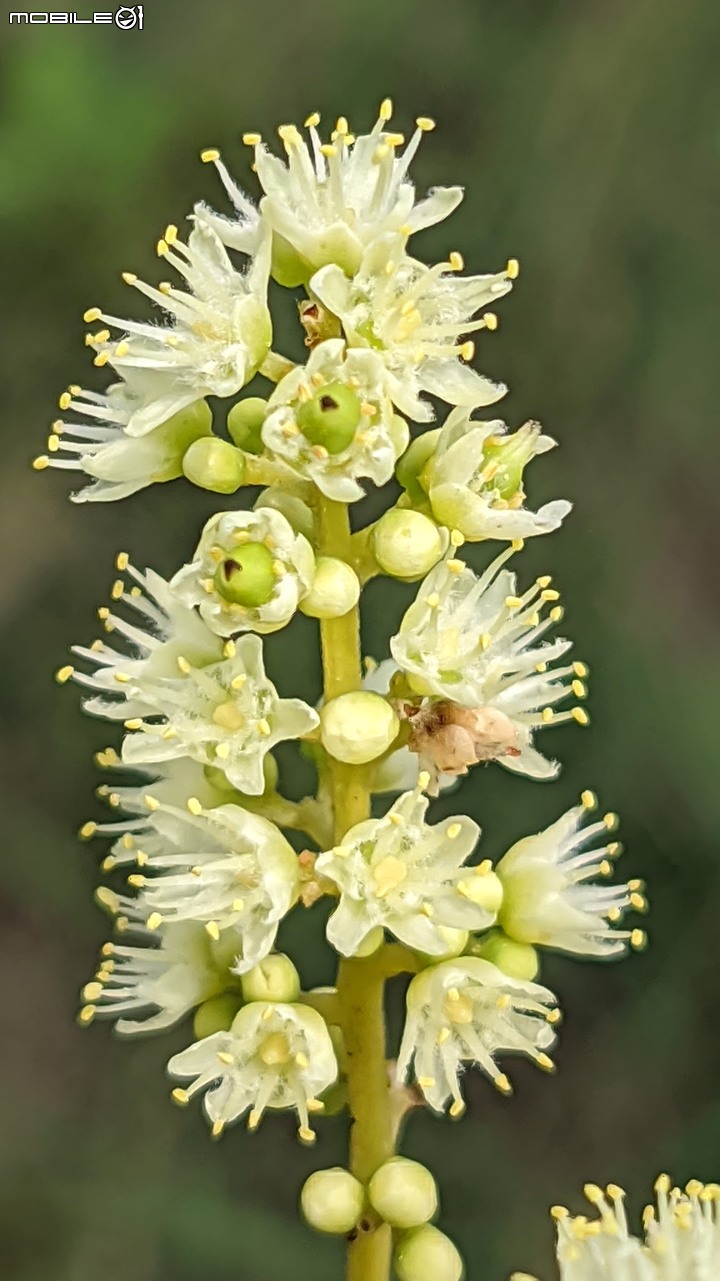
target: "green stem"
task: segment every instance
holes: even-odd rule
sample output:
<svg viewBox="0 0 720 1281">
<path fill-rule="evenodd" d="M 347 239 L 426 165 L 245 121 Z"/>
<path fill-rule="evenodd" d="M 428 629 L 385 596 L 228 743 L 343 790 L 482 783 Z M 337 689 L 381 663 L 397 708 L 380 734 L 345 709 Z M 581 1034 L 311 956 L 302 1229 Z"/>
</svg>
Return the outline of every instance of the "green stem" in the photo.
<svg viewBox="0 0 720 1281">
<path fill-rule="evenodd" d="M 349 1104 L 352 1121 L 350 1144 L 350 1169 L 365 1184 L 380 1164 L 394 1153 L 391 1099 L 385 1059 L 384 972 L 376 957 L 341 960 L 337 988 L 341 1023 L 346 1045 Z M 356 608 L 340 618 L 321 621 L 321 635 L 325 698 L 329 699 L 361 687 L 360 613 Z M 367 769 L 328 759 L 334 812 L 335 840 L 339 843 L 349 828 L 367 818 L 371 812 Z M 392 1240 L 388 1225 L 371 1223 L 366 1230 L 360 1230 L 348 1246 L 346 1281 L 388 1281 Z M 320 553 L 350 559 L 350 527 L 346 505 L 319 497 Z"/>
</svg>

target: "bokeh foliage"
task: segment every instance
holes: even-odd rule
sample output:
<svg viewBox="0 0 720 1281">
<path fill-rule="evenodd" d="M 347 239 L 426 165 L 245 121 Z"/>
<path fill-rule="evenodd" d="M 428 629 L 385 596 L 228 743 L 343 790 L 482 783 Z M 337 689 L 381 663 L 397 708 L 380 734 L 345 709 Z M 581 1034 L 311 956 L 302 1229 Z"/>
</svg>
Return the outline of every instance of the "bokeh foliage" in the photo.
<svg viewBox="0 0 720 1281">
<path fill-rule="evenodd" d="M 71 641 L 91 639 L 118 547 L 166 571 L 186 557 L 212 499 L 179 484 L 109 507 L 71 508 L 60 477 L 28 470 L 63 385 L 91 378 L 80 317 L 84 306 L 128 307 L 120 269 L 156 274 L 153 241 L 168 220 L 181 221 L 194 198 L 220 199 L 212 174 L 196 160 L 201 146 L 220 145 L 240 175 L 248 164 L 238 134 L 322 110 L 368 125 L 381 96 L 394 94 L 401 128 L 419 111 L 440 120 L 415 166 L 418 184 L 464 181 L 467 198 L 452 223 L 425 236 L 424 253 L 462 248 L 470 269 L 491 270 L 516 253 L 524 270 L 497 334 L 479 343 L 481 367 L 509 382 L 508 421 L 538 416 L 563 447 L 535 468 L 533 497 L 571 496 L 578 507 L 567 529 L 527 549 L 528 572 L 554 572 L 568 606 L 566 625 L 593 669 L 593 730 L 557 730 L 547 744 L 566 764 L 559 785 L 533 785 L 492 768 L 476 773 L 461 799 L 486 829 L 484 854 L 498 856 L 508 841 L 551 820 L 587 785 L 622 814 L 627 874 L 648 877 L 653 905 L 650 950 L 623 965 L 603 967 L 550 958 L 544 971 L 567 1009 L 556 1079 L 518 1065 L 515 1100 L 501 1100 L 480 1077 L 469 1082 L 470 1116 L 458 1127 L 419 1115 L 409 1125 L 405 1148 L 438 1171 L 448 1228 L 468 1256 L 470 1281 L 503 1281 L 512 1267 L 551 1271 L 547 1203 L 576 1199 L 585 1179 L 625 1182 L 636 1205 L 657 1170 L 669 1164 L 677 1177 L 720 1178 L 720 1125 L 717 973 L 720 954 L 717 601 L 711 550 L 715 516 L 720 159 L 717 11 L 709 0 L 314 0 L 266 0 L 259 5 L 149 1 L 144 32 L 94 28 L 16 28 L 3 31 L 0 152 L 0 251 L 7 322 L 0 354 L 4 431 L 0 589 L 2 816 L 3 1089 L 0 1098 L 0 1273 L 16 1281 L 154 1281 L 339 1279 L 340 1248 L 311 1237 L 293 1215 L 304 1172 L 343 1159 L 344 1124 L 327 1122 L 315 1154 L 297 1148 L 290 1123 L 270 1118 L 255 1138 L 236 1130 L 214 1146 L 196 1109 L 183 1115 L 168 1105 L 162 1062 L 184 1035 L 121 1046 L 102 1028 L 81 1034 L 73 1024 L 77 986 L 89 972 L 105 926 L 90 902 L 97 854 L 73 839 L 96 779 L 89 754 L 105 743 L 106 729 L 81 718 L 73 694 L 56 692 L 50 676 Z M 274 638 L 272 666 L 282 683 L 317 680 L 312 623 L 306 623 L 300 651 L 287 632 Z M 365 648 L 379 657 L 398 611 L 397 595 L 378 583 L 368 593 Z M 330 956 L 316 944 L 304 956 L 305 981 L 326 980 Z"/>
</svg>

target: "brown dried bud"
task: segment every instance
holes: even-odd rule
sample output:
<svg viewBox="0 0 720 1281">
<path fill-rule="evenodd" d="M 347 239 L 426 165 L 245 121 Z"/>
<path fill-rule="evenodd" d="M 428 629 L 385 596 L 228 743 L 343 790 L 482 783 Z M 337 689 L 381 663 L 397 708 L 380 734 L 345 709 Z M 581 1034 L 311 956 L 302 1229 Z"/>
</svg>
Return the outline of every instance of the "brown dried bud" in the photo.
<svg viewBox="0 0 720 1281">
<path fill-rule="evenodd" d="M 305 345 L 311 349 L 327 339 L 341 336 L 341 327 L 339 319 L 328 311 L 317 301 L 311 299 L 301 301 L 298 305 L 299 316 L 300 322 L 305 330 Z"/>
<path fill-rule="evenodd" d="M 492 707 L 467 708 L 447 700 L 439 700 L 419 707 L 408 704 L 403 705 L 402 713 L 411 725 L 408 747 L 419 755 L 421 768 L 427 769 L 436 785 L 439 774 L 464 775 L 472 765 L 506 756 L 519 756 L 516 729 L 511 720 L 502 712 Z"/>
</svg>

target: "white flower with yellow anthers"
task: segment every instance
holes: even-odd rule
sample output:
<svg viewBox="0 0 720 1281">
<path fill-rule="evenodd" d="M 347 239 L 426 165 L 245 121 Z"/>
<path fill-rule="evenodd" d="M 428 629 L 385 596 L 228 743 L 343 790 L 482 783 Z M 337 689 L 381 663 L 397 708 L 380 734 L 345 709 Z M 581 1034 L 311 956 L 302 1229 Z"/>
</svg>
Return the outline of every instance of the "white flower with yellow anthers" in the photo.
<svg viewBox="0 0 720 1281">
<path fill-rule="evenodd" d="M 418 117 L 414 134 L 404 152 L 398 152 L 405 138 L 387 127 L 392 114 L 392 104 L 388 98 L 381 105 L 378 119 L 371 133 L 354 137 L 344 116 L 339 118 L 328 142 L 323 143 L 318 132 L 319 115 L 315 112 L 304 122 L 311 138 L 309 147 L 295 125 L 282 125 L 278 131 L 287 156 L 285 163 L 268 151 L 258 134 L 246 133 L 243 140 L 254 149 L 254 167 L 264 193 L 260 206 L 263 220 L 272 227 L 275 238 L 274 254 L 282 283 L 295 284 L 307 279 L 318 267 L 334 262 L 350 275 L 358 270 L 364 248 L 382 233 L 402 230 L 405 236 L 441 221 L 455 209 L 462 199 L 462 188 L 434 188 L 426 199 L 417 202 L 408 171 L 424 133 L 434 128 L 432 119 Z M 234 223 L 202 211 L 228 245 L 246 252 L 254 252 L 259 222 L 256 209 L 228 173 L 217 151 L 210 149 L 201 154 L 204 161 L 214 163 L 239 217 Z"/>
<path fill-rule="evenodd" d="M 365 495 L 357 479 L 367 477 L 379 486 L 391 479 L 397 459 L 407 447 L 409 432 L 405 421 L 394 413 L 388 390 L 385 366 L 377 352 L 361 349 L 347 349 L 343 339 L 327 339 L 313 350 L 305 367 L 295 368 L 281 380 L 270 399 L 261 437 L 270 455 L 313 483 L 326 495 L 340 502 L 354 502 Z"/>
<path fill-rule="evenodd" d="M 562 616 L 558 592 L 550 586 L 550 576 L 541 577 L 524 593 L 518 596 L 515 575 L 504 568 L 505 562 L 523 543 L 515 544 L 497 557 L 480 577 L 462 561 L 450 555 L 426 577 L 390 645 L 393 656 L 420 695 L 428 695 L 473 710 L 476 718 L 466 731 L 472 735 L 476 761 L 495 759 L 512 770 L 538 779 L 555 777 L 560 767 L 544 757 L 531 745 L 535 729 L 572 720 L 587 725 L 589 716 L 581 706 L 557 713 L 553 708 L 572 694 L 581 699 L 586 694 L 582 679 L 588 672 L 582 663 L 553 668 L 552 664 L 571 648 L 570 640 L 541 641 L 544 635 Z M 451 541 L 456 548 L 463 540 L 455 533 Z"/>
<path fill-rule="evenodd" d="M 492 404 L 505 394 L 506 388 L 483 377 L 466 364 L 474 355 L 474 343 L 460 340 L 461 336 L 480 329 L 495 329 L 498 320 L 493 312 L 473 321 L 477 312 L 510 291 L 518 264 L 512 260 L 506 270 L 495 275 L 463 277 L 458 275 L 464 264 L 460 254 L 452 254 L 448 261 L 430 267 L 406 255 L 403 235 L 385 235 L 368 247 L 357 276 L 350 280 L 339 266 L 325 266 L 311 279 L 310 288 L 328 310 L 341 319 L 349 345 L 375 350 L 385 363 L 389 393 L 399 412 L 420 423 L 433 419 L 432 406 L 420 397 L 423 392 L 434 395 L 450 404 L 474 407 Z"/>
<path fill-rule="evenodd" d="M 604 1190 L 593 1184 L 586 1185 L 584 1193 L 597 1213 L 597 1217 L 573 1216 L 562 1206 L 551 1210 L 557 1226 L 557 1252 L 561 1281 L 716 1281 L 720 1274 L 720 1185 L 691 1180 L 684 1189 L 673 1187 L 667 1174 L 656 1181 L 657 1206 L 647 1206 L 643 1214 L 644 1240 L 631 1236 L 624 1204 L 624 1191 L 615 1184 Z M 516 1273 L 510 1281 L 535 1281 L 526 1273 Z"/>
<path fill-rule="evenodd" d="M 418 779 L 418 788 L 399 797 L 383 819 L 369 819 L 349 829 L 340 845 L 318 857 L 315 870 L 340 888 L 340 903 L 327 924 L 327 938 L 339 953 L 348 957 L 362 952 L 371 940 L 379 942 L 385 929 L 407 946 L 435 957 L 448 954 L 448 931 L 482 930 L 493 923 L 500 903 L 500 885 L 486 863 L 476 867 L 463 867 L 475 847 L 480 832 L 476 823 L 468 817 L 449 817 L 433 827 L 424 822 L 429 800 L 419 790 L 429 782 L 426 774 Z"/>
<path fill-rule="evenodd" d="M 542 433 L 539 423 L 529 422 L 511 434 L 502 421 L 475 422 L 465 408 L 458 408 L 451 413 L 438 436 L 435 451 L 423 472 L 421 483 L 427 492 L 434 517 L 450 528 L 456 528 L 470 541 L 494 538 L 511 540 L 546 533 L 558 528 L 573 505 L 564 500 L 549 501 L 535 513 L 524 506 L 523 469 L 532 458 L 553 448 L 557 442 Z"/>
<path fill-rule="evenodd" d="M 173 415 L 142 437 L 128 436 L 126 428 L 133 415 L 144 403 L 139 392 L 134 394 L 128 382 L 113 384 L 104 395 L 73 386 L 60 396 L 60 408 L 90 421 L 84 422 L 59 419 L 54 422 L 47 443 L 48 452 L 36 458 L 33 464 L 36 470 L 52 468 L 83 473 L 94 482 L 71 496 L 74 502 L 117 500 L 124 498 L 151 484 L 175 479 L 182 475 L 182 458 L 194 440 L 211 435 L 212 413 L 204 400 L 198 400 Z"/>
<path fill-rule="evenodd" d="M 133 849 L 134 860 L 141 870 L 128 876 L 129 885 L 140 892 L 135 900 L 100 891 L 100 902 L 133 924 L 139 921 L 150 931 L 179 922 L 197 922 L 203 925 L 211 939 L 218 941 L 223 931 L 233 928 L 238 941 L 234 972 L 244 973 L 268 955 L 274 943 L 279 923 L 294 904 L 300 887 L 296 854 L 274 824 L 231 803 L 205 812 L 196 797 L 189 798 L 186 811 L 160 804 L 151 794 L 145 798 L 151 816 L 141 835 L 142 847 Z"/>
<path fill-rule="evenodd" d="M 198 1092 L 205 1090 L 204 1106 L 215 1136 L 219 1136 L 224 1128 L 249 1111 L 248 1127 L 255 1130 L 266 1109 L 295 1109 L 300 1121 L 299 1137 L 306 1142 L 312 1142 L 315 1136 L 310 1126 L 310 1114 L 323 1110 L 318 1096 L 336 1081 L 338 1068 L 328 1029 L 322 1017 L 310 1007 L 298 1004 L 271 1004 L 252 1002 L 238 1012 L 229 1031 L 213 1034 L 172 1057 L 168 1065 L 168 1073 L 175 1078 L 194 1078 L 189 1088 L 172 1091 L 175 1101 L 185 1105 Z"/>
<path fill-rule="evenodd" d="M 260 239 L 257 254 L 244 275 L 236 270 L 215 230 L 197 217 L 186 246 L 178 237 L 177 227 L 169 226 L 157 246 L 158 255 L 176 270 L 189 287 L 183 291 L 164 281 L 157 289 L 143 282 L 130 272 L 123 278 L 164 310 L 171 322 L 167 325 L 130 321 L 109 315 L 96 306 L 86 311 L 84 318 L 90 325 L 98 321 L 105 327 L 87 336 L 88 345 L 96 352 L 94 363 L 101 367 L 110 364 L 128 383 L 137 403 L 124 427 L 128 437 L 144 436 L 192 403 L 210 394 L 225 397 L 234 395 L 253 377 L 269 350 L 273 330 L 266 299 L 270 260 L 270 235 Z M 110 330 L 118 330 L 121 337 L 112 339 Z"/>
<path fill-rule="evenodd" d="M 599 821 L 585 825 L 589 812 L 598 804 L 592 792 L 584 792 L 581 805 L 570 810 L 543 832 L 520 840 L 502 858 L 495 869 L 505 890 L 498 922 L 507 935 L 519 942 L 550 947 L 576 954 L 604 957 L 622 954 L 629 945 L 640 947 L 646 938 L 641 930 L 619 930 L 613 927 L 627 910 L 645 911 L 646 905 L 640 881 L 616 885 L 587 884 L 595 878 L 612 875 L 612 860 L 622 851 L 619 844 L 607 838 L 616 826 L 617 816 L 609 812 Z"/>
<path fill-rule="evenodd" d="M 223 993 L 233 978 L 230 971 L 241 945 L 238 935 L 234 929 L 222 931 L 216 943 L 202 925 L 194 921 L 166 926 L 158 932 L 158 947 L 149 939 L 146 946 L 128 946 L 108 942 L 103 948 L 101 964 L 93 980 L 84 987 L 82 995 L 85 1003 L 80 1011 L 80 1022 L 85 1024 L 103 1016 L 116 1021 L 116 1031 L 122 1034 L 151 1033 L 172 1027 L 203 1002 Z"/>
<path fill-rule="evenodd" d="M 555 1068 L 547 1053 L 557 1039 L 553 1029 L 560 1016 L 553 993 L 538 984 L 509 977 L 489 961 L 472 957 L 463 957 L 426 969 L 413 979 L 407 992 L 407 1017 L 397 1064 L 399 1079 L 404 1079 L 414 1058 L 414 1078 L 431 1107 L 441 1111 L 452 1098 L 451 1115 L 458 1116 L 465 1110 L 458 1080 L 465 1063 L 474 1063 L 486 1073 L 501 1092 L 511 1094 L 511 1083 L 495 1062 L 497 1054 L 513 1053 L 526 1055 L 547 1072 Z"/>
<path fill-rule="evenodd" d="M 142 691 L 144 714 L 125 721 L 125 727 L 133 732 L 123 740 L 122 760 L 132 766 L 145 766 L 185 756 L 222 771 L 232 786 L 249 795 L 261 795 L 265 789 L 264 757 L 278 742 L 301 738 L 319 725 L 319 715 L 300 699 L 281 699 L 264 672 L 262 640 L 254 634 L 226 642 L 224 660 L 202 667 L 192 665 L 182 654 L 177 657 L 176 678 L 145 682 Z"/>
<path fill-rule="evenodd" d="M 66 664 L 55 676 L 62 683 L 71 678 L 91 691 L 93 696 L 84 700 L 85 711 L 115 720 L 144 715 L 154 711 L 158 689 L 182 675 L 177 662 L 199 668 L 221 660 L 223 652 L 222 640 L 203 622 L 194 609 L 177 597 L 166 580 L 152 570 L 140 571 L 133 567 L 125 553 L 119 553 L 116 562 L 117 570 L 128 575 L 131 585 L 118 578 L 112 586 L 111 595 L 114 606 L 123 605 L 136 615 L 129 620 L 109 607 L 102 607 L 98 612 L 107 633 L 122 638 L 130 652 L 116 649 L 106 641 L 97 640 L 90 647 L 74 646 L 72 651 L 95 669 L 88 673 Z"/>
<path fill-rule="evenodd" d="M 249 630 L 270 633 L 286 625 L 311 587 L 315 568 L 315 558 L 311 545 L 302 534 L 296 533 L 284 515 L 269 507 L 260 507 L 252 511 L 219 512 L 206 523 L 192 561 L 174 575 L 171 587 L 188 606 L 197 606 L 208 627 L 222 637 Z"/>
</svg>

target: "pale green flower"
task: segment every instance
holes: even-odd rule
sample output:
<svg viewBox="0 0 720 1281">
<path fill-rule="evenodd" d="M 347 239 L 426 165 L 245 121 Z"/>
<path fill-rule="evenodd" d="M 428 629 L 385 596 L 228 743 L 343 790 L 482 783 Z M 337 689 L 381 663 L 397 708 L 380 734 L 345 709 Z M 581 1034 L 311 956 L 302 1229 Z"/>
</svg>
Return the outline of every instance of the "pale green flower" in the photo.
<svg viewBox="0 0 720 1281">
<path fill-rule="evenodd" d="M 473 851 L 480 833 L 477 824 L 467 817 L 449 817 L 433 827 L 425 823 L 428 799 L 417 789 L 399 797 L 383 819 L 370 819 L 351 828 L 337 847 L 318 856 L 316 871 L 339 887 L 341 901 L 327 924 L 327 937 L 341 955 L 355 955 L 378 929 L 385 929 L 410 948 L 435 956 L 448 953 L 444 930 L 482 930 L 493 923 L 499 900 L 494 900 L 494 877 L 478 875 L 478 869 L 463 866 Z"/>
<path fill-rule="evenodd" d="M 262 221 L 271 227 L 275 238 L 274 257 L 283 283 L 297 284 L 325 264 L 336 263 L 351 274 L 357 270 L 365 247 L 383 233 L 405 229 L 407 235 L 446 219 L 462 200 L 462 188 L 434 188 L 426 199 L 418 201 L 407 172 L 424 133 L 433 127 L 433 121 L 421 117 L 408 146 L 400 153 L 403 137 L 388 128 L 393 106 L 387 99 L 381 105 L 378 120 L 370 133 L 354 137 L 345 118 L 339 118 L 327 144 L 322 142 L 317 130 L 321 117 L 315 112 L 306 120 L 310 141 L 309 147 L 295 125 L 283 125 L 278 131 L 287 155 L 286 163 L 269 152 L 258 135 L 246 134 L 243 139 L 254 148 L 254 168 L 264 194 L 260 206 Z M 201 211 L 229 246 L 248 253 L 254 252 L 261 220 L 255 207 L 230 176 L 216 151 L 203 152 L 203 159 L 214 163 L 238 215 L 235 222 Z"/>
<path fill-rule="evenodd" d="M 268 634 L 286 625 L 296 611 L 299 602 L 311 589 L 315 568 L 314 552 L 307 539 L 295 531 L 283 514 L 269 507 L 259 507 L 252 511 L 219 512 L 206 523 L 192 561 L 177 572 L 170 584 L 180 599 L 190 606 L 196 606 L 210 629 L 222 637 L 249 630 Z M 248 579 L 247 594 L 243 593 L 243 579 Z"/>
<path fill-rule="evenodd" d="M 283 462 L 299 475 L 314 482 L 326 496 L 342 502 L 353 502 L 363 497 L 365 491 L 357 480 L 366 477 L 381 486 L 391 479 L 396 462 L 407 446 L 409 434 L 405 421 L 394 413 L 388 389 L 385 365 L 374 351 L 347 349 L 343 339 L 328 339 L 317 346 L 310 355 L 306 366 L 294 369 L 281 380 L 269 400 L 267 417 L 262 430 L 262 439 L 270 456 Z M 337 431 L 330 424 L 323 433 L 322 407 L 328 402 L 330 419 L 339 396 L 344 393 L 342 420 Z M 317 406 L 316 421 L 306 424 L 308 405 Z"/>
<path fill-rule="evenodd" d="M 617 816 L 609 812 L 602 820 L 585 826 L 587 815 L 596 804 L 594 794 L 585 792 L 580 805 L 570 810 L 544 831 L 517 841 L 499 862 L 496 869 L 505 891 L 498 921 L 508 936 L 522 943 L 540 945 L 587 956 L 605 957 L 622 954 L 630 944 L 638 946 L 645 940 L 641 930 L 619 930 L 614 927 L 627 909 L 644 910 L 645 902 L 640 891 L 640 883 L 606 885 L 588 882 L 612 872 L 611 860 L 621 852 L 619 843 L 607 839 L 617 822 Z"/>
<path fill-rule="evenodd" d="M 549 577 L 540 577 L 522 596 L 517 594 L 516 576 L 503 567 L 513 548 L 498 556 L 479 578 L 462 560 L 446 558 L 426 577 L 390 645 L 392 655 L 420 694 L 447 700 L 477 712 L 477 726 L 468 730 L 473 735 L 477 761 L 496 759 L 508 768 L 538 779 L 556 776 L 560 766 L 539 754 L 531 744 L 535 729 L 572 720 L 587 724 L 587 713 L 579 707 L 557 713 L 554 706 L 572 694 L 582 698 L 586 692 L 580 678 L 587 673 L 582 664 L 552 668 L 552 664 L 571 648 L 571 642 L 563 639 L 542 643 L 543 636 L 563 614 Z M 541 615 L 548 605 L 548 616 Z"/>
<path fill-rule="evenodd" d="M 503 1093 L 511 1093 L 510 1081 L 497 1065 L 496 1056 L 506 1053 L 525 1054 L 547 1071 L 553 1067 L 547 1053 L 556 1040 L 552 1024 L 558 1017 L 555 998 L 546 987 L 509 977 L 490 962 L 476 957 L 461 957 L 426 969 L 413 979 L 407 992 L 407 1017 L 398 1059 L 398 1076 L 404 1079 L 414 1059 L 414 1078 L 430 1105 L 441 1112 L 452 1098 L 451 1115 L 458 1115 L 465 1109 L 458 1081 L 465 1063 L 476 1063 Z"/>
<path fill-rule="evenodd" d="M 63 410 L 71 410 L 89 421 L 82 422 L 59 419 L 54 422 L 48 441 L 48 453 L 35 458 L 35 470 L 53 468 L 84 473 L 94 481 L 71 496 L 74 502 L 112 501 L 124 498 L 152 484 L 176 479 L 183 474 L 182 459 L 193 442 L 211 434 L 212 413 L 204 400 L 199 400 L 176 413 L 141 437 L 127 435 L 126 426 L 142 403 L 141 394 L 133 391 L 130 382 L 114 383 L 103 395 L 74 386 L 60 396 L 60 405 Z"/>
<path fill-rule="evenodd" d="M 535 513 L 525 508 L 521 473 L 528 460 L 554 447 L 556 442 L 544 435 L 538 423 L 528 423 L 510 434 L 502 421 L 475 422 L 466 408 L 458 408 L 451 413 L 438 436 L 435 451 L 424 470 L 421 483 L 427 491 L 433 515 L 439 521 L 472 541 L 490 538 L 513 540 L 549 532 L 559 527 L 572 505 L 562 499 L 547 503 Z"/>
<path fill-rule="evenodd" d="M 496 327 L 494 313 L 477 320 L 471 318 L 482 308 L 502 297 L 512 286 L 513 267 L 496 275 L 468 277 L 457 276 L 463 261 L 456 255 L 432 268 L 406 255 L 403 235 L 383 235 L 367 249 L 357 275 L 350 280 L 339 266 L 324 266 L 312 279 L 310 287 L 328 310 L 340 318 L 350 346 L 375 350 L 385 365 L 389 394 L 400 413 L 421 423 L 433 418 L 432 406 L 421 398 L 422 393 L 431 393 L 450 404 L 471 407 L 493 404 L 507 389 L 479 375 L 464 362 L 473 357 L 473 344 L 459 341 L 461 336 L 476 330 Z"/>
<path fill-rule="evenodd" d="M 561 1281 L 715 1281 L 720 1274 L 720 1186 L 691 1179 L 684 1189 L 673 1187 L 668 1175 L 661 1175 L 656 1182 L 657 1206 L 646 1206 L 643 1216 L 644 1239 L 631 1235 L 624 1204 L 624 1190 L 612 1184 L 605 1190 L 594 1184 L 585 1185 L 585 1195 L 597 1213 L 597 1217 L 573 1216 L 564 1207 L 555 1207 L 552 1212 L 557 1226 L 557 1256 Z M 511 1281 L 534 1281 L 527 1273 L 516 1273 Z"/>
<path fill-rule="evenodd" d="M 338 1067 L 327 1026 L 316 1011 L 305 1005 L 254 1002 L 241 1009 L 228 1032 L 220 1032 L 203 1039 L 171 1058 L 168 1065 L 168 1073 L 175 1078 L 194 1078 L 186 1090 L 175 1090 L 174 1098 L 184 1104 L 196 1093 L 205 1090 L 204 1107 L 216 1135 L 248 1111 L 248 1125 L 252 1130 L 258 1125 L 266 1109 L 295 1109 L 300 1120 L 300 1138 L 311 1142 L 314 1136 L 310 1126 L 310 1113 L 323 1109 L 317 1097 L 337 1079 Z"/>
</svg>

